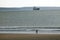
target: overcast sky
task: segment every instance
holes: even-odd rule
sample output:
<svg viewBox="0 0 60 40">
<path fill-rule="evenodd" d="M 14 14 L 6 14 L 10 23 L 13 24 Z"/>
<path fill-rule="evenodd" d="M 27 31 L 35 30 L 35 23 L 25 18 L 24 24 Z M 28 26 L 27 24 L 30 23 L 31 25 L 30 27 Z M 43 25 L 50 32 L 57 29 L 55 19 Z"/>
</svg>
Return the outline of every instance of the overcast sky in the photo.
<svg viewBox="0 0 60 40">
<path fill-rule="evenodd" d="M 60 7 L 60 0 L 0 0 L 0 7 L 26 7 L 39 6 L 55 6 Z"/>
</svg>

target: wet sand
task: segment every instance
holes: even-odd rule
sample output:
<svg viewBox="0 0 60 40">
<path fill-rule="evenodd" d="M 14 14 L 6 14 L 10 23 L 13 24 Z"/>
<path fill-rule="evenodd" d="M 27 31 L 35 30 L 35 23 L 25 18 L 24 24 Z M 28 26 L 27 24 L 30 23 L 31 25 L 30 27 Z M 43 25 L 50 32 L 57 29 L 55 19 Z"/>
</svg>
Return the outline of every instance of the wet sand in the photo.
<svg viewBox="0 0 60 40">
<path fill-rule="evenodd" d="M 60 40 L 60 34 L 0 34 L 0 40 Z"/>
</svg>

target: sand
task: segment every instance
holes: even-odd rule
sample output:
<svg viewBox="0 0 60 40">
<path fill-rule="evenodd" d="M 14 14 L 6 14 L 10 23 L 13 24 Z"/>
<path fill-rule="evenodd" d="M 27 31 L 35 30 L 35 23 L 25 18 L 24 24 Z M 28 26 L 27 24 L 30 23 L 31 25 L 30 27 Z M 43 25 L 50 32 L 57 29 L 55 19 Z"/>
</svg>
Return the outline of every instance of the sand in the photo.
<svg viewBox="0 0 60 40">
<path fill-rule="evenodd" d="M 0 40 L 60 40 L 60 34 L 0 34 Z"/>
</svg>

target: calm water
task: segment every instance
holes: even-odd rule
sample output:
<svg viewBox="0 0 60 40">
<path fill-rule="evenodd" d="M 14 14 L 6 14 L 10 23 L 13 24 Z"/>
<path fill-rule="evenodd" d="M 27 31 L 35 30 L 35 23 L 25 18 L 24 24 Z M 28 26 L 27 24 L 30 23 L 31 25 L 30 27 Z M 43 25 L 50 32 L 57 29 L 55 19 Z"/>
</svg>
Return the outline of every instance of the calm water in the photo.
<svg viewBox="0 0 60 40">
<path fill-rule="evenodd" d="M 47 27 L 45 26 L 50 27 L 60 27 L 60 11 L 23 11 L 19 12 L 0 12 L 0 26 L 24 26 L 22 27 L 27 26 L 31 26 L 29 27 L 34 26 L 37 27 L 35 26 L 41 27 L 45 27 L 43 26 Z"/>
<path fill-rule="evenodd" d="M 22 11 L 18 12 L 20 11 L 12 12 L 0 12 L 0 28 L 2 27 L 5 28 L 3 27 L 8 27 L 9 28 L 10 27 L 15 28 L 13 27 L 60 27 L 60 10 L 56 11 L 57 10 L 53 11 Z M 26 30 L 25 28 L 23 28 L 23 32 L 21 29 L 20 31 L 20 28 L 19 31 L 16 31 L 17 30 L 19 30 L 17 29 L 14 29 L 16 32 L 9 30 L 11 31 L 6 31 L 10 29 L 4 29 L 6 30 L 5 32 L 3 28 L 3 31 L 1 28 L 0 31 L 1 29 L 0 33 L 5 33 L 3 32 L 10 33 L 8 32 L 12 33 L 10 32 L 15 33 L 35 33 L 37 32 L 33 31 L 34 30 L 36 29 L 32 29 L 33 30 L 29 29 L 27 28 Z M 39 32 L 38 33 L 46 33 L 44 32 L 49 33 L 60 33 L 59 31 L 46 30 L 46 32 L 44 28 L 44 31 L 39 29 Z M 24 30 L 25 29 L 26 31 L 24 31 Z M 29 30 L 31 31 L 28 31 Z"/>
</svg>

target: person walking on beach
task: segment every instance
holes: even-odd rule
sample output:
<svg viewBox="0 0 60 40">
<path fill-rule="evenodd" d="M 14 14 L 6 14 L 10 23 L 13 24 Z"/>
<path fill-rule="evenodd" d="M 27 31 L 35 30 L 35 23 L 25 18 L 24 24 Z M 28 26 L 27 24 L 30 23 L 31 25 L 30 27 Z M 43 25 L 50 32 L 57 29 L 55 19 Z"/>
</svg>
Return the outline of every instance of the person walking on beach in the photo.
<svg viewBox="0 0 60 40">
<path fill-rule="evenodd" d="M 38 30 L 36 30 L 36 34 L 38 34 Z"/>
</svg>

